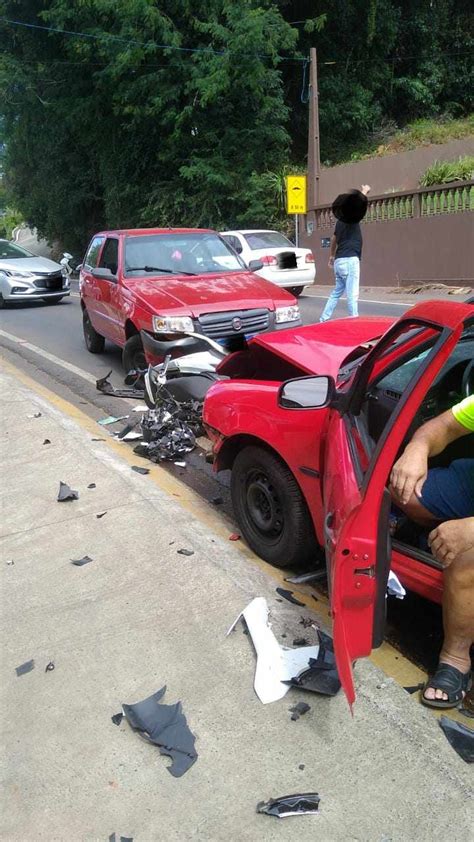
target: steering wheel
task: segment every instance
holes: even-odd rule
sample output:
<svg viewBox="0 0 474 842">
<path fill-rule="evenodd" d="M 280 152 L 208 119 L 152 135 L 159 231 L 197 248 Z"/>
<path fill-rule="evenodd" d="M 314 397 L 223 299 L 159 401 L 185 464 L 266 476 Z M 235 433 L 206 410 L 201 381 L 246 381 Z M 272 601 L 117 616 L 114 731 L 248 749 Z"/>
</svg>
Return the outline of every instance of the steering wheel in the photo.
<svg viewBox="0 0 474 842">
<path fill-rule="evenodd" d="M 466 367 L 462 378 L 462 382 L 461 389 L 463 397 L 468 397 L 474 394 L 474 360 L 471 360 Z"/>
</svg>

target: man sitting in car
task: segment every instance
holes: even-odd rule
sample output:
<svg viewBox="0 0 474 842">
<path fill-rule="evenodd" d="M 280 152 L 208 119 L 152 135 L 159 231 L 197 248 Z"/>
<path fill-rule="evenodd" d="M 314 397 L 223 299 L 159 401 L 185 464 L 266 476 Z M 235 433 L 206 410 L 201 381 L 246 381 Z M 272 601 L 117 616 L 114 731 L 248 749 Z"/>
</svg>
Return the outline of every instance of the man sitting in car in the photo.
<svg viewBox="0 0 474 842">
<path fill-rule="evenodd" d="M 454 460 L 448 467 L 428 468 L 428 459 L 441 453 L 451 442 L 474 431 L 474 394 L 419 428 L 393 467 L 390 478 L 392 497 L 397 506 L 412 520 L 422 526 L 430 529 L 428 541 L 432 554 L 444 567 L 443 613 L 444 639 L 437 670 L 424 687 L 421 700 L 427 707 L 448 708 L 457 706 L 471 686 L 471 669 L 470 648 L 474 640 L 474 457 Z"/>
</svg>

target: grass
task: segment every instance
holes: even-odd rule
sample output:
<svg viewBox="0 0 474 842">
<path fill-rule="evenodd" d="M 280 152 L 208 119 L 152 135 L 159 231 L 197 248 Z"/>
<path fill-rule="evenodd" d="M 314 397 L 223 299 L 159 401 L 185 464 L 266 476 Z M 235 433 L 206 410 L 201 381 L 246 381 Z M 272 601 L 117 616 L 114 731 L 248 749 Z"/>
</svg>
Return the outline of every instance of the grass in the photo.
<svg viewBox="0 0 474 842">
<path fill-rule="evenodd" d="M 465 156 L 453 161 L 435 161 L 423 174 L 419 182 L 421 187 L 428 187 L 439 184 L 446 184 L 458 181 L 468 181 L 474 179 L 474 156 Z"/>
</svg>

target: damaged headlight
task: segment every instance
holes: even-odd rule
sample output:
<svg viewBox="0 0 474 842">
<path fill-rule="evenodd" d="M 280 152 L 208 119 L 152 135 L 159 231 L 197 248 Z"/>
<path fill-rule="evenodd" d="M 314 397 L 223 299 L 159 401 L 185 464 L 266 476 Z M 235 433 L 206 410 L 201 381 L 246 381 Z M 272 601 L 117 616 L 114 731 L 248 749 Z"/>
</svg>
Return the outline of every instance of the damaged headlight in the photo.
<svg viewBox="0 0 474 842">
<path fill-rule="evenodd" d="M 153 331 L 157 333 L 168 333 L 172 332 L 185 333 L 189 333 L 194 332 L 194 325 L 192 319 L 187 316 L 166 316 L 154 315 L 152 321 Z"/>
<path fill-rule="evenodd" d="M 275 315 L 275 320 L 276 324 L 295 321 L 300 320 L 300 313 L 298 305 L 290 305 L 292 306 L 282 307 L 276 308 Z"/>
</svg>

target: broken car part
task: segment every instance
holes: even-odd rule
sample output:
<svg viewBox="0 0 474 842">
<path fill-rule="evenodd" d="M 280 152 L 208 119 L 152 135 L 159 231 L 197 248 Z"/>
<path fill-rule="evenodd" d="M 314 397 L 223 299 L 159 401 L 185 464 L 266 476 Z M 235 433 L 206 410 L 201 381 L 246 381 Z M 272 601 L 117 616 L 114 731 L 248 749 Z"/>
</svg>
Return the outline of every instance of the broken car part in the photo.
<svg viewBox="0 0 474 842">
<path fill-rule="evenodd" d="M 130 416 L 127 415 L 118 417 L 113 416 L 109 416 L 99 420 L 97 423 L 102 426 L 107 426 L 114 423 L 124 420 L 125 420 Z"/>
<path fill-rule="evenodd" d="M 177 554 L 179 554 L 185 556 L 191 556 L 194 554 L 194 550 L 183 548 L 177 550 Z"/>
<path fill-rule="evenodd" d="M 125 837 L 121 836 L 117 838 L 117 837 L 114 831 L 109 837 L 109 838 L 108 842 L 133 842 L 133 837 Z"/>
<path fill-rule="evenodd" d="M 134 465 L 133 464 L 132 469 L 132 470 L 140 474 L 145 475 L 149 474 L 151 469 L 143 467 Z"/>
<path fill-rule="evenodd" d="M 285 581 L 292 584 L 304 584 L 310 582 L 319 581 L 323 579 L 327 578 L 327 573 L 326 568 L 322 570 L 314 571 L 296 575 L 288 577 L 285 577 Z"/>
<path fill-rule="evenodd" d="M 288 691 L 293 676 L 308 668 L 311 659 L 316 659 L 319 654 L 320 645 L 292 649 L 280 646 L 268 622 L 268 607 L 266 599 L 262 597 L 256 597 L 238 616 L 226 635 L 229 635 L 241 618 L 246 622 L 257 656 L 254 683 L 255 692 L 264 705 L 284 697 Z"/>
<path fill-rule="evenodd" d="M 59 492 L 58 491 L 57 501 L 61 502 L 79 499 L 79 494 L 77 491 L 73 490 L 64 482 L 60 481 Z"/>
<path fill-rule="evenodd" d="M 96 386 L 97 390 L 104 394 L 116 397 L 133 398 L 142 399 L 144 394 L 143 389 L 136 388 L 120 389 L 115 389 L 109 380 L 112 370 L 108 374 L 103 377 L 96 380 Z M 144 372 L 129 372 L 129 375 L 127 375 L 126 382 L 130 375 L 137 375 L 134 377 L 132 376 L 129 380 L 132 384 L 138 381 L 142 376 Z"/>
<path fill-rule="evenodd" d="M 43 445 L 51 444 L 51 442 L 47 437 L 45 440 L 44 438 Z"/>
<path fill-rule="evenodd" d="M 114 715 L 112 715 L 111 719 L 114 724 L 118 726 L 119 725 L 120 725 L 124 716 L 123 712 L 121 712 Z"/>
<path fill-rule="evenodd" d="M 103 512 L 96 514 L 96 519 L 100 519 L 106 515 L 107 513 L 107 511 L 103 511 Z"/>
<path fill-rule="evenodd" d="M 94 489 L 96 488 L 96 484 L 95 483 L 91 483 L 86 487 L 89 489 Z"/>
<path fill-rule="evenodd" d="M 35 667 L 35 663 L 34 659 L 30 659 L 32 660 L 27 661 L 15 668 L 15 673 L 16 671 L 17 676 L 21 676 L 32 671 Z"/>
<path fill-rule="evenodd" d="M 292 591 L 286 590 L 280 587 L 276 587 L 276 592 L 285 599 L 293 604 L 304 607 L 305 603 L 299 600 L 294 596 Z"/>
<path fill-rule="evenodd" d="M 194 746 L 195 738 L 189 729 L 180 701 L 173 705 L 158 704 L 166 691 L 166 685 L 158 691 L 144 700 L 135 704 L 123 704 L 123 712 L 128 722 L 133 729 L 139 731 L 145 740 L 158 746 L 161 754 L 169 756 L 172 760 L 172 765 L 167 767 L 169 772 L 175 777 L 180 777 L 194 764 L 198 756 Z"/>
<path fill-rule="evenodd" d="M 291 816 L 307 814 L 314 814 L 318 812 L 320 800 L 319 794 L 315 792 L 283 796 L 264 802 L 257 804 L 256 812 L 280 818 Z"/>
<path fill-rule="evenodd" d="M 49 661 L 45 668 L 45 672 L 49 672 L 54 670 L 55 669 L 55 665 L 53 661 Z"/>
<path fill-rule="evenodd" d="M 292 713 L 291 720 L 296 721 L 311 709 L 310 705 L 304 702 L 299 702 L 288 710 Z"/>
<path fill-rule="evenodd" d="M 388 595 L 392 595 L 399 599 L 403 599 L 406 595 L 406 591 L 399 579 L 397 575 L 390 569 L 387 584 L 387 591 Z"/>
<path fill-rule="evenodd" d="M 324 695 L 333 696 L 337 694 L 341 687 L 341 685 L 337 671 L 333 646 L 333 642 L 330 636 L 318 629 L 319 647 L 318 655 L 310 660 L 308 668 L 291 678 L 287 683 L 291 686 Z"/>
<path fill-rule="evenodd" d="M 418 684 L 410 686 L 404 686 L 403 689 L 408 693 L 411 695 L 420 690 L 424 689 L 425 684 L 426 683 L 422 682 Z"/>
<path fill-rule="evenodd" d="M 470 763 L 474 763 L 474 729 L 470 728 L 463 724 L 453 720 L 443 715 L 440 718 L 439 723 L 452 747 L 465 762 Z"/>
<path fill-rule="evenodd" d="M 83 558 L 75 560 L 71 560 L 71 563 L 76 566 L 83 566 L 93 561 L 93 559 L 87 555 L 83 557 Z"/>
</svg>

